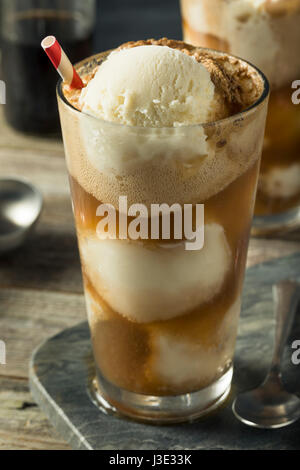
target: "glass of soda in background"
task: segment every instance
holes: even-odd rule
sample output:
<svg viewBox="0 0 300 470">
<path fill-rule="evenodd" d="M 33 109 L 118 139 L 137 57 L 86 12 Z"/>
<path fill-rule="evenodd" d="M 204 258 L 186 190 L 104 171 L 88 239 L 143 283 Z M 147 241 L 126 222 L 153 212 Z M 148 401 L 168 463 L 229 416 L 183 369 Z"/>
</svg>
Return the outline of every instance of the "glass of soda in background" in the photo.
<svg viewBox="0 0 300 470">
<path fill-rule="evenodd" d="M 217 49 L 240 57 L 252 63 L 265 73 L 271 85 L 271 91 L 259 182 L 255 210 L 253 234 L 260 235 L 275 233 L 287 228 L 297 228 L 300 223 L 300 105 L 293 104 L 292 97 L 296 87 L 296 82 L 300 77 L 300 0 L 279 0 L 275 1 L 263 0 L 257 2 L 246 0 L 181 0 L 184 40 L 195 45 Z"/>
<path fill-rule="evenodd" d="M 40 45 L 43 38 L 48 35 L 54 35 L 64 44 L 64 48 L 72 62 L 77 62 L 92 53 L 95 22 L 95 0 L 1 0 L 1 16 L 0 20 L 1 32 L 2 60 L 2 78 L 6 84 L 6 98 L 5 115 L 8 122 L 14 129 L 30 134 L 45 135 L 54 134 L 59 131 L 59 122 L 55 89 L 55 85 L 57 81 L 57 72 L 49 66 L 49 62 Z"/>
</svg>

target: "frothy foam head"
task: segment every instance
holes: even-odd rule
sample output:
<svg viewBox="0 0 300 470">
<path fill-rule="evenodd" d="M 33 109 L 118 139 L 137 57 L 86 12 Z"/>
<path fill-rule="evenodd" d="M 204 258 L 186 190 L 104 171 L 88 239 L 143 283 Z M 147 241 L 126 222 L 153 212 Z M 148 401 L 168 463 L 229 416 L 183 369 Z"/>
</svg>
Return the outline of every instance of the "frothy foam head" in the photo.
<svg viewBox="0 0 300 470">
<path fill-rule="evenodd" d="M 86 191 L 102 202 L 112 204 L 117 207 L 119 195 L 127 195 L 129 204 L 142 203 L 149 205 L 153 203 L 187 203 L 202 202 L 223 189 L 232 181 L 253 165 L 259 157 L 265 118 L 265 106 L 242 115 L 212 123 L 174 127 L 142 127 L 126 126 L 101 120 L 82 112 L 78 113 L 61 101 L 60 108 L 67 160 L 70 173 Z M 125 51 L 136 48 L 152 46 L 173 49 L 193 61 L 193 66 L 205 67 L 209 74 L 214 87 L 214 104 L 221 114 L 231 115 L 252 105 L 262 94 L 264 87 L 263 79 L 255 69 L 241 60 L 212 51 L 195 48 L 179 41 L 162 40 L 141 41 L 124 45 L 120 48 Z M 80 73 L 89 72 L 93 75 L 103 57 L 101 55 L 83 66 Z M 78 92 L 71 92 L 65 87 L 65 94 L 74 106 L 80 107 L 78 103 Z"/>
</svg>

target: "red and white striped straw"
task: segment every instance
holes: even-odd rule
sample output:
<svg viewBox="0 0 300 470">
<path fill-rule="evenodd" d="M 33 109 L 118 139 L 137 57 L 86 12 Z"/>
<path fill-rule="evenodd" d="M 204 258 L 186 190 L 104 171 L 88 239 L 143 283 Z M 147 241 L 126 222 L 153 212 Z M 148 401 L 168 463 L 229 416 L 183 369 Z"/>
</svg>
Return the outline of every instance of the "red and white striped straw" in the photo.
<svg viewBox="0 0 300 470">
<path fill-rule="evenodd" d="M 84 88 L 84 84 L 72 64 L 63 50 L 59 43 L 54 36 L 48 36 L 42 41 L 41 45 L 65 83 L 69 84 L 71 88 L 79 89 Z"/>
</svg>

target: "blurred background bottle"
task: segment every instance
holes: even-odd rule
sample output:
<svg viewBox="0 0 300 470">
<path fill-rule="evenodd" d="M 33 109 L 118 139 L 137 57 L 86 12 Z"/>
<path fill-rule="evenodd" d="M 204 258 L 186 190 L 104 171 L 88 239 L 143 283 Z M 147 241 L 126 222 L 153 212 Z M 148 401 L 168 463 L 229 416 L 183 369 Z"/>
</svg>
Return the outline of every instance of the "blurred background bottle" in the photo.
<svg viewBox="0 0 300 470">
<path fill-rule="evenodd" d="M 93 50 L 93 43 L 96 20 L 96 11 L 95 0 L 0 0 L 0 16 L 2 59 L 2 78 L 6 84 L 6 100 L 5 113 L 8 123 L 17 130 L 27 133 L 41 135 L 54 134 L 59 131 L 59 123 L 55 90 L 55 85 L 57 81 L 57 72 L 49 65 L 49 61 L 40 45 L 42 39 L 48 35 L 55 35 L 61 43 L 70 59 L 74 63 L 92 54 Z"/>
</svg>

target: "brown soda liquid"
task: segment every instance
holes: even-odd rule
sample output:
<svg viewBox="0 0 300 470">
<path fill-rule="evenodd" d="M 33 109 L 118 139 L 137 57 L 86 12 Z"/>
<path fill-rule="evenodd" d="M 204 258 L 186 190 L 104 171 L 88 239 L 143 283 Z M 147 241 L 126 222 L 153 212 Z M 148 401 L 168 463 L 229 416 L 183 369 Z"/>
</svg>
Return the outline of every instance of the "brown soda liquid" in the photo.
<svg viewBox="0 0 300 470">
<path fill-rule="evenodd" d="M 134 392 L 159 396 L 180 394 L 198 390 L 209 385 L 220 377 L 229 369 L 235 345 L 237 322 L 236 315 L 227 315 L 233 304 L 240 298 L 247 254 L 249 231 L 249 211 L 252 211 L 254 203 L 253 196 L 256 184 L 259 165 L 257 161 L 253 166 L 222 191 L 204 202 L 205 208 L 205 224 L 216 223 L 223 227 L 231 253 L 231 266 L 220 292 L 211 300 L 175 318 L 143 324 L 130 320 L 118 312 L 113 310 L 101 296 L 85 268 L 85 261 L 82 256 L 83 275 L 86 293 L 93 301 L 92 319 L 90 323 L 95 359 L 99 370 L 106 380 L 119 387 Z M 185 382 L 175 385 L 154 372 L 153 363 L 156 355 L 152 345 L 153 340 L 158 334 L 169 335 L 191 345 L 198 345 L 205 355 L 211 356 L 214 350 L 217 363 L 207 372 L 193 378 L 192 382 Z M 95 233 L 99 219 L 96 215 L 96 209 L 102 203 L 85 191 L 73 177 L 70 178 L 75 217 L 79 240 L 79 248 L 81 237 L 89 237 L 90 233 Z M 152 239 L 130 243 L 142 243 L 145 247 L 151 245 L 155 250 L 155 243 Z M 206 358 L 198 357 L 199 363 Z M 162 244 L 170 242 L 159 240 Z M 116 291 L 115 296 L 121 295 Z M 193 360 L 197 358 L 197 353 Z"/>
<path fill-rule="evenodd" d="M 50 134 L 58 132 L 60 127 L 57 107 L 56 92 L 56 84 L 59 78 L 57 72 L 51 64 L 41 46 L 42 39 L 49 35 L 54 35 L 63 46 L 72 63 L 74 63 L 91 54 L 93 43 L 93 32 L 83 17 L 77 16 L 67 11 L 32 10 L 24 13 L 20 13 L 11 18 L 9 27 L 13 32 L 9 35 L 2 34 L 2 73 L 6 86 L 6 100 L 5 113 L 7 120 L 11 126 L 20 131 L 32 134 Z"/>
</svg>

